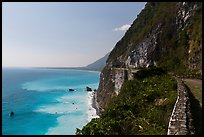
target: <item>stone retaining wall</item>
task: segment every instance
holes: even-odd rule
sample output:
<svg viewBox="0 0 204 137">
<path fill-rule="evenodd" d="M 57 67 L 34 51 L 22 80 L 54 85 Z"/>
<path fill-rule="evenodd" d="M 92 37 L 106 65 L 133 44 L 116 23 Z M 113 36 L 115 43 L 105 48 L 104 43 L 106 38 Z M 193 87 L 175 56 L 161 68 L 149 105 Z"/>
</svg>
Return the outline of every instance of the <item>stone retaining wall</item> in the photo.
<svg viewBox="0 0 204 137">
<path fill-rule="evenodd" d="M 170 118 L 167 135 L 190 135 L 194 134 L 194 128 L 192 125 L 192 118 L 190 108 L 190 102 L 188 92 L 189 92 L 186 87 L 182 80 L 177 78 L 177 88 L 178 96 L 175 104 L 173 110 L 172 114 Z"/>
</svg>

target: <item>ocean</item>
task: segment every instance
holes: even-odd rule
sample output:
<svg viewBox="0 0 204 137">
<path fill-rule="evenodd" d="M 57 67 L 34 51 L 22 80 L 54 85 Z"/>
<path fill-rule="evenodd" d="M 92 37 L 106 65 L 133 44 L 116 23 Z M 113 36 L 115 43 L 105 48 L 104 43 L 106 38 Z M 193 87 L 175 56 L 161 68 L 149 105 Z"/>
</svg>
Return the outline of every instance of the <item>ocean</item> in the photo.
<svg viewBox="0 0 204 137">
<path fill-rule="evenodd" d="M 74 135 L 76 131 L 76 128 L 81 128 L 89 122 L 94 116 L 97 117 L 97 115 L 93 113 L 93 108 L 91 108 L 90 98 L 89 94 L 86 90 L 86 85 L 93 89 L 97 89 L 99 84 L 99 76 L 100 72 L 78 70 L 62 69 L 49 69 L 27 68 L 3 68 L 2 71 L 2 135 L 43 135 L 47 134 L 56 135 Z M 14 116 L 10 118 L 9 114 L 12 110 L 14 112 Z M 69 91 L 70 88 L 76 91 Z M 92 112 L 93 117 L 89 116 Z"/>
</svg>

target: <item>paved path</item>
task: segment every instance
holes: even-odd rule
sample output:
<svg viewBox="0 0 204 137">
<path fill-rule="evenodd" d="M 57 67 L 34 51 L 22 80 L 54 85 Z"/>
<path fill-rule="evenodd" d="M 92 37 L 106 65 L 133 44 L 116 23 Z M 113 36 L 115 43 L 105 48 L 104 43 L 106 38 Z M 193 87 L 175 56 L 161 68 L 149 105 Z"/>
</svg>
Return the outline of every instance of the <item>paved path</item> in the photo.
<svg viewBox="0 0 204 137">
<path fill-rule="evenodd" d="M 202 91 L 202 80 L 196 79 L 183 79 L 183 80 L 188 82 L 195 86 L 199 87 L 199 89 L 200 87 Z"/>
<path fill-rule="evenodd" d="M 199 101 L 200 106 L 202 107 L 202 80 L 196 79 L 183 79 L 187 84 L 187 85 L 190 89 L 195 98 Z"/>
</svg>

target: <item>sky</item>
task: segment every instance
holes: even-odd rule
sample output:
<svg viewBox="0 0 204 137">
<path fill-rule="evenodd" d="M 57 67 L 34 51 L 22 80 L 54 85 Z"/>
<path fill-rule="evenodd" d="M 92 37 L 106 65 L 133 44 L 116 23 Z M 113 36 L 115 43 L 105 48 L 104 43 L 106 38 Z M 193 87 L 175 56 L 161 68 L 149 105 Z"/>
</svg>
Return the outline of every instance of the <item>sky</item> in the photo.
<svg viewBox="0 0 204 137">
<path fill-rule="evenodd" d="M 25 2 L 2 2 L 2 67 L 82 67 L 94 62 L 102 57 L 111 50 L 122 37 L 144 7 L 146 3 L 144 2 Z"/>
</svg>

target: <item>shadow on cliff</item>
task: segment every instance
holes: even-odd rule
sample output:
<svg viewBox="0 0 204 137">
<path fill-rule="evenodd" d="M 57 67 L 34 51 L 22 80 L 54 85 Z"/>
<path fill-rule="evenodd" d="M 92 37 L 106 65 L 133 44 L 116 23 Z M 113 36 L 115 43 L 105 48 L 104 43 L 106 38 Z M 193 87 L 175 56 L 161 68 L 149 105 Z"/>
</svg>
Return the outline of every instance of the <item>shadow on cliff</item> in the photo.
<svg viewBox="0 0 204 137">
<path fill-rule="evenodd" d="M 196 99 L 187 85 L 185 85 L 185 86 L 187 90 L 189 95 L 190 103 L 191 112 L 193 120 L 193 125 L 195 128 L 195 134 L 197 135 L 201 135 L 202 133 L 202 109 L 200 105 L 198 100 Z"/>
</svg>

